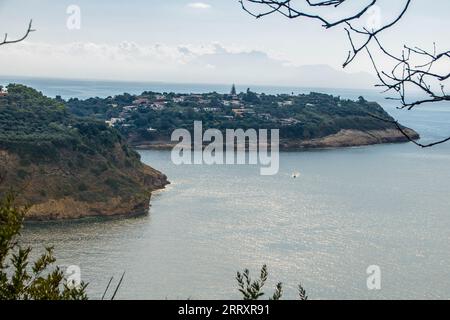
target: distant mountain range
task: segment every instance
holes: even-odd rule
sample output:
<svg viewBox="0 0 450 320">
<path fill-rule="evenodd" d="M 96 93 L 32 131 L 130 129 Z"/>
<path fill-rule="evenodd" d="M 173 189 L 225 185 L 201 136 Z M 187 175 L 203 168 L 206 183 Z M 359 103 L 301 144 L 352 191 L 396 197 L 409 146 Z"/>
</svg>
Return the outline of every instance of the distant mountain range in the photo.
<svg viewBox="0 0 450 320">
<path fill-rule="evenodd" d="M 0 61 L 9 61 L 1 70 L 3 75 L 12 74 L 16 76 L 26 76 L 33 73 L 36 77 L 55 78 L 96 79 L 144 82 L 153 81 L 163 82 L 220 84 L 227 83 L 243 83 L 259 85 L 291 86 L 327 88 L 371 89 L 377 82 L 374 76 L 365 72 L 349 73 L 339 67 L 334 68 L 326 64 L 312 65 L 303 65 L 272 56 L 262 50 L 237 50 L 217 44 L 194 47 L 188 46 L 149 45 L 145 46 L 128 42 L 115 44 L 81 43 L 72 43 L 61 45 L 54 45 L 38 43 L 25 43 L 20 46 L 11 46 L 0 51 Z"/>
</svg>

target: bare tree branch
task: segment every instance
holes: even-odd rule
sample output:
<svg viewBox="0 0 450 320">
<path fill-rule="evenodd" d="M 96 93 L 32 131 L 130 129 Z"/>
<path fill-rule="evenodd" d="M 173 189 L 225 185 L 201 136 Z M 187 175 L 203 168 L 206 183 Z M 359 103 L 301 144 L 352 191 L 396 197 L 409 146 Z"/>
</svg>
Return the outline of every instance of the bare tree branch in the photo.
<svg viewBox="0 0 450 320">
<path fill-rule="evenodd" d="M 372 114 L 368 114 L 372 117 L 378 120 L 385 122 L 390 123 L 395 125 L 398 131 L 399 131 L 411 142 L 418 146 L 423 148 L 427 148 L 450 141 L 450 137 L 437 141 L 427 144 L 423 144 L 418 142 L 414 139 L 407 133 L 405 129 L 397 120 L 393 120 L 382 118 Z"/>
<path fill-rule="evenodd" d="M 334 0 L 313 2 L 309 0 L 298 1 L 288 0 L 239 0 L 243 9 L 257 19 L 274 13 L 278 13 L 290 19 L 299 18 L 307 18 L 320 21 L 325 29 L 342 26 L 347 36 L 350 46 L 346 59 L 343 64 L 344 68 L 354 61 L 359 54 L 364 51 L 368 54 L 380 83 L 375 87 L 382 87 L 384 92 L 394 92 L 398 98 L 387 98 L 399 102 L 399 109 L 411 110 L 417 106 L 446 101 L 450 101 L 450 95 L 446 93 L 445 82 L 450 78 L 450 51 L 437 52 L 435 43 L 432 52 L 421 48 L 404 45 L 402 52 L 398 55 L 391 53 L 380 41 L 379 35 L 383 32 L 397 24 L 405 15 L 413 0 L 405 0 L 399 13 L 389 22 L 373 30 L 366 27 L 356 27 L 356 22 L 366 14 L 369 10 L 377 4 L 377 0 L 371 0 L 355 12 L 337 20 L 332 21 L 320 15 L 309 12 L 315 7 L 334 9 L 349 1 L 345 0 Z M 378 51 L 393 63 L 394 67 L 389 71 L 384 70 L 377 65 L 374 54 L 370 48 L 373 42 Z M 450 137 L 437 142 L 426 145 L 414 141 L 396 121 L 387 120 L 395 125 L 409 140 L 422 147 L 428 147 L 449 141 Z M 420 98 L 409 99 L 411 88 L 424 95 Z M 249 5 L 268 8 L 267 10 L 256 13 L 250 9 Z M 449 70 L 443 73 L 435 70 L 437 64 L 443 65 Z M 363 41 L 358 45 L 355 37 L 363 37 Z M 302 9 L 294 8 L 294 1 L 298 8 L 303 3 Z"/>
<path fill-rule="evenodd" d="M 358 20 L 365 15 L 368 11 L 376 5 L 378 0 L 372 0 L 354 13 L 342 18 L 332 21 L 320 15 L 307 12 L 305 9 L 298 9 L 294 8 L 292 0 L 239 0 L 240 4 L 244 11 L 256 18 L 260 18 L 274 13 L 278 13 L 290 19 L 301 18 L 307 18 L 320 21 L 325 29 L 328 29 L 343 25 L 348 34 L 352 49 L 348 54 L 347 58 L 343 65 L 345 67 L 351 63 L 361 51 L 373 41 L 376 35 L 395 25 L 406 13 L 412 1 L 413 0 L 407 0 L 400 13 L 395 19 L 375 30 L 369 30 L 366 28 L 358 28 L 352 23 Z M 309 0 L 304 0 L 303 2 L 306 8 L 311 7 L 329 7 L 336 8 L 349 0 L 339 0 L 321 1 L 314 3 Z M 367 39 L 358 46 L 355 45 L 350 32 L 360 35 L 364 35 Z M 251 10 L 247 4 L 262 5 L 269 8 L 268 10 L 256 13 Z"/>
<path fill-rule="evenodd" d="M 382 52 L 396 63 L 395 67 L 388 73 L 384 71 L 380 71 L 370 50 L 367 47 L 366 50 L 380 82 L 382 82 L 376 86 L 385 88 L 385 92 L 392 91 L 398 94 L 401 105 L 398 109 L 406 109 L 410 110 L 419 105 L 430 103 L 445 101 L 450 101 L 450 96 L 445 91 L 445 81 L 450 78 L 450 73 L 442 74 L 433 71 L 433 66 L 437 63 L 446 63 L 450 65 L 450 51 L 436 53 L 436 45 L 434 45 L 434 51 L 431 53 L 419 48 L 404 47 L 402 54 L 398 57 L 388 52 L 382 45 L 376 36 L 375 41 Z M 426 98 L 415 100 L 410 102 L 406 94 L 408 85 L 417 89 L 426 95 Z M 427 59 L 425 63 L 419 65 L 414 61 L 417 59 Z M 429 83 L 434 81 L 434 84 Z"/>
<path fill-rule="evenodd" d="M 30 33 L 35 31 L 32 27 L 32 20 L 30 20 L 27 31 L 26 32 L 21 38 L 13 40 L 8 40 L 8 35 L 6 32 L 3 39 L 4 40 L 0 42 L 0 46 L 8 44 L 17 43 L 22 41 L 28 37 Z"/>
</svg>

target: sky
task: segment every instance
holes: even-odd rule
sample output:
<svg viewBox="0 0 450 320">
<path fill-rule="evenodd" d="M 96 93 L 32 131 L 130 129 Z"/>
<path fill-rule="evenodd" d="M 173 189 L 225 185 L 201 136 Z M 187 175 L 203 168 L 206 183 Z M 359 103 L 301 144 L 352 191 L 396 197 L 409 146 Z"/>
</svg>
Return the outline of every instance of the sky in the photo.
<svg viewBox="0 0 450 320">
<path fill-rule="evenodd" d="M 88 79 L 206 83 L 235 83 L 321 87 L 367 87 L 376 82 L 369 60 L 364 54 L 343 71 L 342 66 L 350 46 L 342 29 L 324 30 L 317 21 L 302 19 L 289 20 L 279 15 L 273 15 L 260 19 L 255 19 L 242 10 L 237 0 L 130 0 L 126 1 L 112 0 L 0 0 L 0 33 L 8 33 L 11 38 L 18 37 L 24 32 L 29 19 L 33 19 L 34 32 L 23 43 L 0 47 L 0 75 Z M 431 48 L 434 41 L 442 51 L 450 48 L 450 20 L 446 17 L 450 9 L 450 0 L 413 0 L 412 6 L 400 23 L 382 35 L 384 43 L 397 52 L 404 43 Z M 382 22 L 387 21 L 397 14 L 405 0 L 391 1 L 380 0 L 378 9 L 362 22 L 368 22 L 374 15 Z M 331 18 L 336 18 L 354 11 L 369 1 L 349 1 L 350 5 L 334 10 L 330 16 L 328 12 L 320 12 Z"/>
</svg>

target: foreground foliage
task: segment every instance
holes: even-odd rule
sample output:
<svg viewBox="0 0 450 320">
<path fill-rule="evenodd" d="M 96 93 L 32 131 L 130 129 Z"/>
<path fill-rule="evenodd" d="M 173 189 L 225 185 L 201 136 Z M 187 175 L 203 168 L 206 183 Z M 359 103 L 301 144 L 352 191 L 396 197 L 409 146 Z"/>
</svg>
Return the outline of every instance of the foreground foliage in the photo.
<svg viewBox="0 0 450 320">
<path fill-rule="evenodd" d="M 17 207 L 14 202 L 15 198 L 13 193 L 8 193 L 0 199 L 0 300 L 87 300 L 86 288 L 87 284 L 82 283 L 78 286 L 70 286 L 65 279 L 63 271 L 58 267 L 52 267 L 56 260 L 53 254 L 53 248 L 46 248 L 45 253 L 32 263 L 30 259 L 31 247 L 21 247 L 17 241 L 27 209 Z M 236 279 L 238 283 L 239 291 L 242 295 L 244 300 L 257 300 L 265 295 L 263 288 L 268 278 L 267 266 L 263 265 L 258 279 L 252 280 L 248 269 L 237 273 Z M 268 299 L 273 300 L 281 300 L 283 293 L 283 287 L 280 281 L 276 286 L 273 295 Z M 299 284 L 298 291 L 300 300 L 308 300 L 305 289 Z M 123 279 L 123 275 L 115 291 L 112 298 L 113 301 Z"/>
<path fill-rule="evenodd" d="M 31 262 L 29 256 L 32 250 L 30 247 L 23 247 L 18 244 L 17 238 L 20 234 L 24 217 L 26 213 L 26 208 L 19 208 L 14 205 L 14 195 L 10 193 L 0 199 L 0 300 L 83 300 L 88 299 L 85 290 L 87 285 L 82 283 L 79 287 L 69 286 L 66 282 L 63 271 L 58 267 L 51 268 L 55 262 L 52 248 L 47 248 L 45 253 L 40 256 L 36 261 Z"/>
<path fill-rule="evenodd" d="M 264 264 L 260 272 L 259 279 L 251 281 L 250 272 L 247 268 L 242 272 L 237 272 L 236 279 L 238 283 L 239 291 L 242 295 L 244 300 L 257 300 L 261 297 L 265 295 L 263 288 L 266 282 L 268 277 L 268 273 L 267 266 Z M 276 285 L 274 294 L 268 299 L 273 300 L 280 300 L 283 294 L 283 290 L 282 283 L 280 282 Z M 299 300 L 307 300 L 308 297 L 304 288 L 299 284 L 298 289 Z"/>
</svg>

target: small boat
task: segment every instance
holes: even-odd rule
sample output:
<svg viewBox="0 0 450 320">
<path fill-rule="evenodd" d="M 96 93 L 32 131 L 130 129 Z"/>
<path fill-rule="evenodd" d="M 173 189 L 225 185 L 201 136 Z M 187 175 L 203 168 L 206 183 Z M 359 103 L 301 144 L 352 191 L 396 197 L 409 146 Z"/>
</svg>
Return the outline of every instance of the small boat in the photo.
<svg viewBox="0 0 450 320">
<path fill-rule="evenodd" d="M 295 179 L 299 177 L 300 175 L 301 174 L 297 171 L 295 172 L 293 172 L 291 177 Z"/>
</svg>

